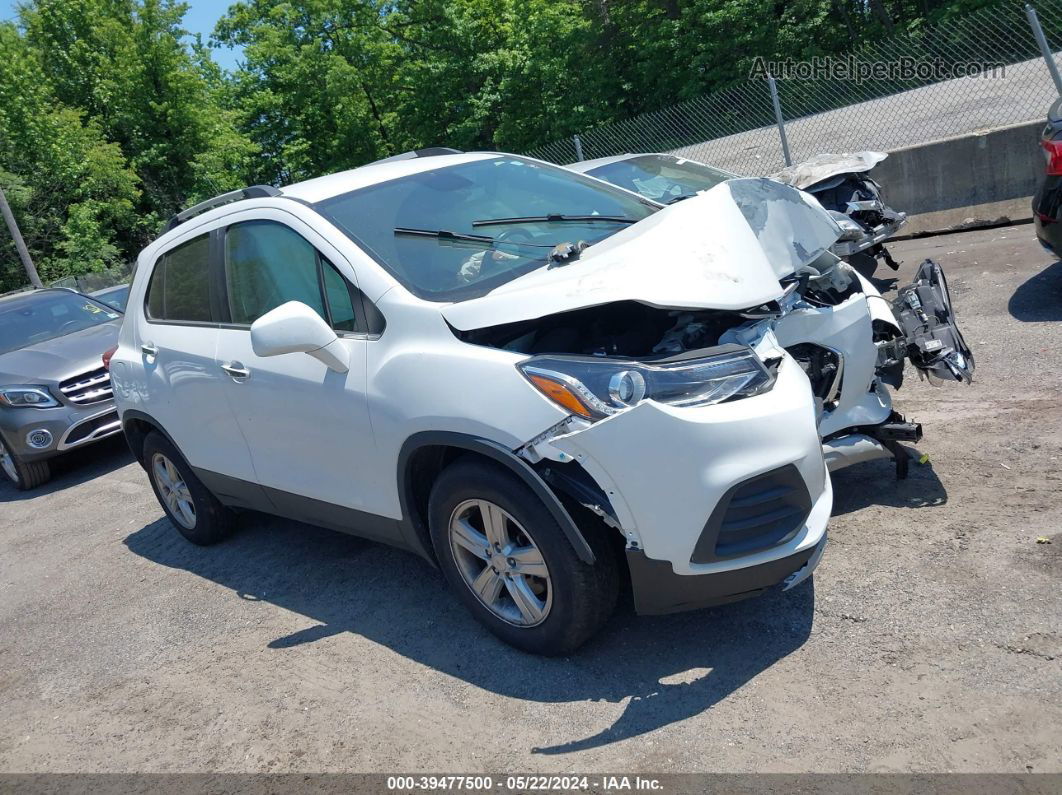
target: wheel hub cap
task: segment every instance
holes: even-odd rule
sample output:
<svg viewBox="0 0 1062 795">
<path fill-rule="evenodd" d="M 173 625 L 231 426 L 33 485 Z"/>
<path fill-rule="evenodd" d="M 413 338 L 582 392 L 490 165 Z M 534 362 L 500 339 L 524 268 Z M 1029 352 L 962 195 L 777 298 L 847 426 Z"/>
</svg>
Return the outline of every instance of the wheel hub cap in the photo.
<svg viewBox="0 0 1062 795">
<path fill-rule="evenodd" d="M 179 471 L 167 457 L 161 453 L 156 453 L 152 459 L 152 474 L 162 499 L 172 518 L 183 527 L 190 530 L 196 526 L 196 516 L 194 504 L 187 485 Z"/>
</svg>

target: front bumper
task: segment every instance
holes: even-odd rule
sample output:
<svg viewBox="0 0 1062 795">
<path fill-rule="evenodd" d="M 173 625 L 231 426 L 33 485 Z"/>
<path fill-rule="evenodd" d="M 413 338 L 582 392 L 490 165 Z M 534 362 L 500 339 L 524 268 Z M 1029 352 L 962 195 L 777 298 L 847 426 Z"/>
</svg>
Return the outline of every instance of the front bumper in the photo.
<svg viewBox="0 0 1062 795">
<path fill-rule="evenodd" d="M 762 395 L 706 407 L 678 408 L 649 401 L 583 429 L 550 440 L 553 446 L 572 456 L 601 487 L 630 548 L 654 562 L 666 564 L 676 576 L 716 575 L 769 563 L 815 549 L 823 539 L 833 500 L 816 423 L 815 403 L 805 375 L 796 361 L 786 355 L 781 361 L 773 390 Z M 776 501 L 779 489 L 789 491 Z"/>
<path fill-rule="evenodd" d="M 30 461 L 47 459 L 67 450 L 86 445 L 121 432 L 121 426 L 113 399 L 85 406 L 63 405 L 51 408 L 0 408 L 0 431 L 8 448 L 23 460 Z M 37 430 L 47 431 L 52 440 L 45 448 L 35 448 L 28 443 L 27 436 Z"/>
<path fill-rule="evenodd" d="M 895 219 L 884 222 L 868 231 L 864 236 L 856 240 L 838 241 L 831 247 L 831 251 L 838 256 L 844 258 L 868 249 L 881 243 L 896 234 L 907 221 L 907 213 L 897 212 Z"/>
<path fill-rule="evenodd" d="M 816 546 L 786 557 L 744 568 L 706 575 L 677 575 L 666 562 L 649 559 L 639 550 L 627 549 L 627 559 L 631 575 L 636 611 L 644 615 L 656 615 L 696 609 L 729 603 L 760 595 L 775 587 L 788 590 L 807 579 L 815 569 L 825 548 L 827 538 L 823 537 Z"/>
</svg>

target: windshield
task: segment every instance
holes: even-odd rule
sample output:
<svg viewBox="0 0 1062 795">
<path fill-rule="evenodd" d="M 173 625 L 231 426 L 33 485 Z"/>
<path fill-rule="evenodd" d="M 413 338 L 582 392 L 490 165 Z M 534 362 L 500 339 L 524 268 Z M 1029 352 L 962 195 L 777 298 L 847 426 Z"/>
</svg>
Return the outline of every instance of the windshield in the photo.
<svg viewBox="0 0 1062 795">
<path fill-rule="evenodd" d="M 122 285 L 117 287 L 111 288 L 93 293 L 92 296 L 103 303 L 124 313 L 126 309 L 126 304 L 128 300 L 130 285 Z"/>
<path fill-rule="evenodd" d="M 60 337 L 119 318 L 119 313 L 82 295 L 64 290 L 30 292 L 0 302 L 0 355 L 31 345 Z"/>
<path fill-rule="evenodd" d="M 692 161 L 666 155 L 641 155 L 605 165 L 585 172 L 593 176 L 663 204 L 707 190 L 736 175 Z"/>
<path fill-rule="evenodd" d="M 330 198 L 314 206 L 385 267 L 411 292 L 430 301 L 456 301 L 478 296 L 539 267 L 545 267 L 550 249 L 558 243 L 584 241 L 592 245 L 657 210 L 635 197 L 568 170 L 515 157 L 501 156 L 421 172 Z M 591 216 L 610 216 L 610 220 Z"/>
</svg>

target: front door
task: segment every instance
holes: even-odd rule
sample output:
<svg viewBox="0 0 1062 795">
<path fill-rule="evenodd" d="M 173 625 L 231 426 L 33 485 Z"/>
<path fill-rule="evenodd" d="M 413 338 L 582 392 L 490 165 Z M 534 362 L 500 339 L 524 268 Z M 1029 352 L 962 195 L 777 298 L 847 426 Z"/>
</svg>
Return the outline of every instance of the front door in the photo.
<svg viewBox="0 0 1062 795">
<path fill-rule="evenodd" d="M 324 524 L 344 524 L 344 514 L 333 507 L 355 512 L 371 511 L 371 495 L 378 492 L 375 444 L 369 420 L 366 392 L 366 346 L 372 343 L 361 330 L 362 303 L 356 287 L 298 231 L 276 220 L 254 220 L 228 226 L 222 244 L 225 293 L 230 322 L 219 331 L 216 366 L 224 373 L 231 409 L 246 440 L 258 482 L 266 487 L 279 512 Z M 318 312 L 337 331 L 351 358 L 348 373 L 337 373 L 304 352 L 268 357 L 258 357 L 251 347 L 250 324 L 267 312 L 288 301 L 300 301 Z"/>
</svg>

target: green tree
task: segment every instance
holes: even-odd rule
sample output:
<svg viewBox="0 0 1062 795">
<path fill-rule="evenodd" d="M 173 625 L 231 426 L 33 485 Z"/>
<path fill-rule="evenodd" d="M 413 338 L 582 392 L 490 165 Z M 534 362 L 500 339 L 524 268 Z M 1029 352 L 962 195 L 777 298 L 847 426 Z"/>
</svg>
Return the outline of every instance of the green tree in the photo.
<svg viewBox="0 0 1062 795">
<path fill-rule="evenodd" d="M 29 44 L 38 53 L 41 68 L 59 103 L 79 108 L 100 127 L 107 139 L 118 144 L 142 182 L 143 193 L 139 208 L 145 215 L 145 229 L 156 230 L 158 221 L 191 202 L 241 185 L 255 151 L 248 138 L 237 130 L 234 112 L 223 104 L 224 92 L 220 75 L 203 49 L 186 46 L 181 21 L 188 6 L 173 0 L 38 0 L 21 8 L 20 17 Z"/>
<path fill-rule="evenodd" d="M 0 25 L 0 178 L 43 280 L 111 267 L 124 259 L 120 241 L 134 236 L 138 223 L 134 207 L 139 198 L 136 175 L 128 166 L 118 145 L 106 141 L 100 126 L 78 110 L 56 105 L 39 66 L 39 60 L 11 23 Z M 26 281 L 16 252 L 5 232 L 0 240 L 0 291 L 16 288 Z"/>
</svg>

